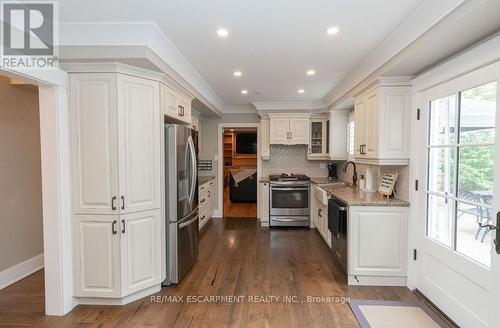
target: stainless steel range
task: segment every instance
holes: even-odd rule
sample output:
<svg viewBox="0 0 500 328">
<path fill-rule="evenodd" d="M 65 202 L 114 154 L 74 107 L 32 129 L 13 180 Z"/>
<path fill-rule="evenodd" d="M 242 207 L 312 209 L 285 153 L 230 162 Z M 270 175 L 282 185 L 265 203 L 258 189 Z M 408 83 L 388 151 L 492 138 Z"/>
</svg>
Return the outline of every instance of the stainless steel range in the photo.
<svg viewBox="0 0 500 328">
<path fill-rule="evenodd" d="M 302 174 L 286 174 L 270 174 L 270 226 L 300 226 L 309 227 L 310 223 L 310 210 L 309 206 L 310 188 L 310 178 Z"/>
</svg>

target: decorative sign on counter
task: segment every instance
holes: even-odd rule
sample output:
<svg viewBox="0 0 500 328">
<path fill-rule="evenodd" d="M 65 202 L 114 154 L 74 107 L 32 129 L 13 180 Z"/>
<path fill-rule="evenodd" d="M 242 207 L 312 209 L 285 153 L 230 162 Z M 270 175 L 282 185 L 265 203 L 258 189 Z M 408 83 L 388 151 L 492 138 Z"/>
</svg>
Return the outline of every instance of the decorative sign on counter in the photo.
<svg viewBox="0 0 500 328">
<path fill-rule="evenodd" d="M 211 171 L 212 169 L 212 160 L 198 160 L 198 170 L 203 171 Z"/>
<path fill-rule="evenodd" d="M 378 192 L 385 196 L 390 197 L 394 194 L 395 190 L 395 185 L 397 181 L 398 176 L 398 172 L 386 172 L 382 178 L 378 190 Z"/>
</svg>

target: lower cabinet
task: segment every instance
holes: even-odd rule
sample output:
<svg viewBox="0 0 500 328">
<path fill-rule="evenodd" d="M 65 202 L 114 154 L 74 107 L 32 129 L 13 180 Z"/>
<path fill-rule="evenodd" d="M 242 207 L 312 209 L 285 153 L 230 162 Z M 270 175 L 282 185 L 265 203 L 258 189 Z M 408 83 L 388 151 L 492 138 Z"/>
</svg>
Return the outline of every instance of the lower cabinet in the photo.
<svg viewBox="0 0 500 328">
<path fill-rule="evenodd" d="M 161 230 L 160 213 L 156 211 L 127 214 L 121 217 L 121 243 L 122 290 L 125 295 L 128 295 L 152 286 L 160 282 L 161 268 L 160 250 L 161 244 Z"/>
<path fill-rule="evenodd" d="M 349 208 L 348 241 L 348 254 L 349 284 L 374 285 L 406 285 L 407 267 L 407 229 L 408 211 L 406 207 L 356 206 Z"/>
<path fill-rule="evenodd" d="M 315 205 L 313 209 L 314 210 L 313 214 L 314 220 L 316 227 L 325 241 L 329 248 L 331 248 L 331 233 L 328 228 L 328 207 L 315 199 Z"/>
<path fill-rule="evenodd" d="M 161 260 L 160 256 L 161 242 L 160 210 L 154 210 L 120 215 L 75 215 L 74 242 L 75 296 L 84 297 L 121 298 L 159 284 L 161 277 Z"/>
<path fill-rule="evenodd" d="M 215 180 L 211 180 L 204 183 L 199 186 L 199 231 L 206 225 L 209 220 L 213 215 L 215 207 Z"/>
</svg>

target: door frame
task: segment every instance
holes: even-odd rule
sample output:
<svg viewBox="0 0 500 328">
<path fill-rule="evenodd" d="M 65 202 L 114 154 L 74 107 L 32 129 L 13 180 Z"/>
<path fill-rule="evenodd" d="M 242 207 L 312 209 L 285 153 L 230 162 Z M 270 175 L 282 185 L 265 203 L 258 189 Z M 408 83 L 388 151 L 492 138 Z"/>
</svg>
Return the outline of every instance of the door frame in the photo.
<svg viewBox="0 0 500 328">
<path fill-rule="evenodd" d="M 422 146 L 427 140 L 427 136 L 423 137 L 422 131 L 427 134 L 427 127 L 422 125 L 422 120 L 417 120 L 417 112 L 424 104 L 424 93 L 428 90 L 477 71 L 489 65 L 496 65 L 497 74 L 500 78 L 500 36 L 496 36 L 458 56 L 412 79 L 411 139 L 410 174 L 410 199 L 411 203 L 409 232 L 408 287 L 413 290 L 417 287 L 418 263 L 421 258 L 417 257 L 417 262 L 413 258 L 413 250 L 419 247 L 419 238 L 423 238 L 421 228 L 423 224 L 420 220 L 425 220 L 425 210 L 418 206 L 420 193 L 426 186 L 426 178 L 427 164 L 420 159 Z M 493 327 L 500 325 L 500 320 L 493 315 L 498 307 L 498 301 L 500 294 L 500 282 L 494 282 L 490 280 L 491 285 L 489 296 L 489 322 L 484 323 L 488 326 Z M 500 259 L 493 252 L 491 267 L 491 275 L 500 274 Z M 497 93 L 497 132 L 500 127 L 500 100 L 500 93 Z M 494 213 L 498 212 L 500 205 L 500 199 L 496 194 L 493 206 Z M 500 171 L 497 164 L 494 184 L 498 190 Z M 495 163 L 500 163 L 500 153 L 496 152 Z M 419 191 L 415 191 L 415 180 L 419 180 Z M 426 115 L 426 110 L 420 111 L 420 115 Z M 453 315 L 447 313 L 453 319 Z M 446 313 L 447 309 L 442 309 Z M 499 132 L 496 137 L 499 138 Z M 496 143 L 500 142 L 498 138 Z"/>
<path fill-rule="evenodd" d="M 77 303 L 73 295 L 72 230 L 72 216 L 69 132 L 69 115 L 67 73 L 60 69 L 42 70 L 13 70 L 0 67 L 0 74 L 10 78 L 20 80 L 38 86 L 39 98 L 40 135 L 41 161 L 42 189 L 44 273 L 45 295 L 45 314 L 50 315 L 63 315 L 69 312 Z"/>
<path fill-rule="evenodd" d="M 261 178 L 261 135 L 260 130 L 261 126 L 260 122 L 258 123 L 219 123 L 218 125 L 217 150 L 218 148 L 217 157 L 217 189 L 218 187 L 217 193 L 218 197 L 217 204 L 217 208 L 214 212 L 214 217 L 219 218 L 223 218 L 224 216 L 223 209 L 224 201 L 223 192 L 224 194 L 223 175 L 223 149 L 222 145 L 223 141 L 223 129 L 230 128 L 256 128 L 257 132 L 257 179 L 260 180 Z M 257 200 L 257 218 L 260 211 L 260 205 Z M 257 184 L 257 197 L 259 188 L 258 187 L 258 181 Z"/>
</svg>

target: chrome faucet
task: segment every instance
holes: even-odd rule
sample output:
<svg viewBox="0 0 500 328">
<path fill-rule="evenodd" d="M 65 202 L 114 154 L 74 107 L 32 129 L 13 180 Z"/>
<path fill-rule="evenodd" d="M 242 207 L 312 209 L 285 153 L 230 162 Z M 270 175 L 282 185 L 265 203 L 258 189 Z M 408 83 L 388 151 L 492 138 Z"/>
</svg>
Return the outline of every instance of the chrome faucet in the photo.
<svg viewBox="0 0 500 328">
<path fill-rule="evenodd" d="M 349 165 L 350 164 L 352 164 L 354 170 L 352 178 L 353 184 L 353 186 L 357 186 L 357 173 L 356 164 L 354 162 L 350 161 L 349 160 L 346 164 L 345 169 L 344 167 L 344 172 L 346 172 Z"/>
</svg>

